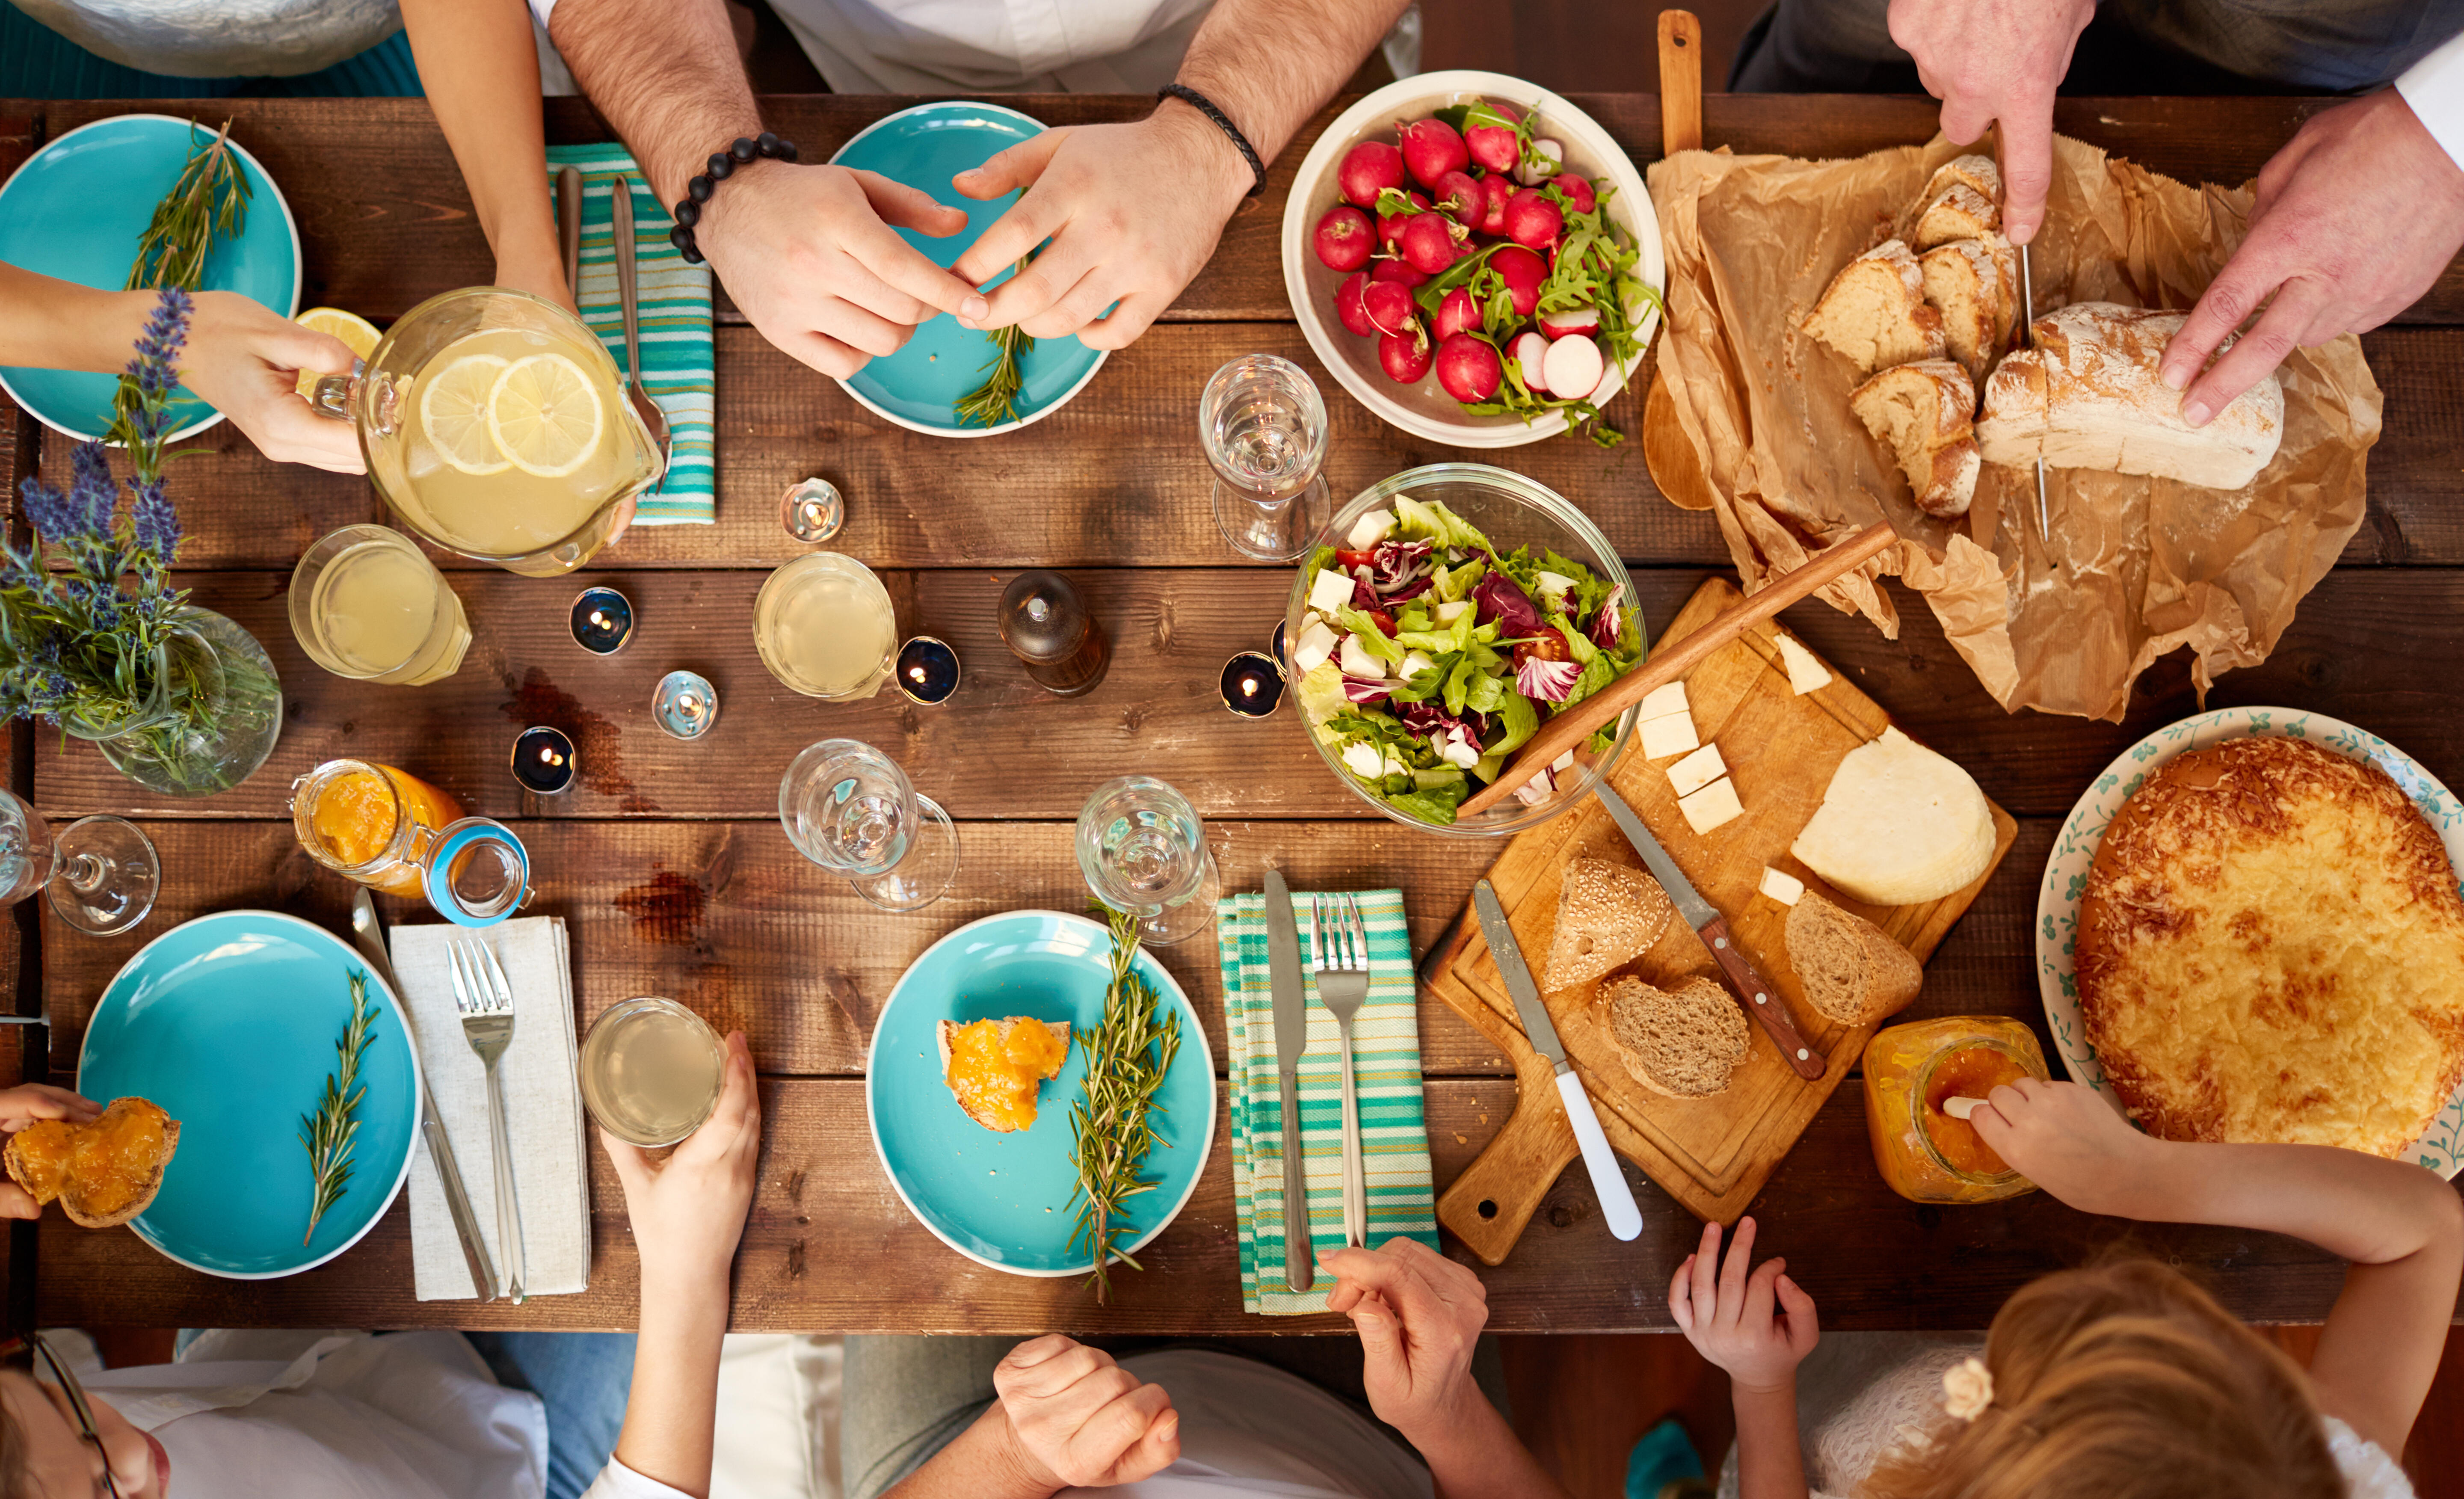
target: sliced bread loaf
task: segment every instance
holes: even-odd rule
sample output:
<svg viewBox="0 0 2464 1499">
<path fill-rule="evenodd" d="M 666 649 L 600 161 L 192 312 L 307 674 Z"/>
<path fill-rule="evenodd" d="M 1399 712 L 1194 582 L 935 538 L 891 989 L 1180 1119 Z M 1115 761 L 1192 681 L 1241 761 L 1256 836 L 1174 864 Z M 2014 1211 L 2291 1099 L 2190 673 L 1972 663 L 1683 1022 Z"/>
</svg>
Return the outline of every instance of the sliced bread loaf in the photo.
<svg viewBox="0 0 2464 1499">
<path fill-rule="evenodd" d="M 1919 254 L 1953 240 L 1977 238 L 1999 230 L 1999 209 L 1993 201 L 1965 183 L 1955 183 L 1927 203 L 1911 232 L 1915 247 Z"/>
<path fill-rule="evenodd" d="M 1557 991 L 1595 980 L 1647 951 L 1659 937 L 1673 913 L 1673 906 L 1655 879 L 1641 871 L 1602 860 L 1576 857 L 1564 869 L 1556 926 L 1545 970 L 1547 988 Z"/>
<path fill-rule="evenodd" d="M 1715 981 L 1698 977 L 1671 993 L 1628 977 L 1611 985 L 1605 993 L 1612 1038 L 1628 1071 L 1647 1089 L 1677 1098 L 1705 1098 L 1725 1091 L 1749 1047 L 1748 1023 L 1734 999 Z"/>
<path fill-rule="evenodd" d="M 1809 891 L 1801 896 L 1786 919 L 1784 934 L 1787 950 L 1808 1002 L 1828 1019 L 1852 1026 L 1875 1024 L 1905 1007 L 1921 990 L 1924 971 L 1913 956 L 1871 922 Z"/>
<path fill-rule="evenodd" d="M 1948 355 L 1966 367 L 1973 383 L 1981 386 L 2010 337 L 2019 299 L 2014 254 L 2007 240 L 1996 232 L 1982 237 L 1950 241 L 1926 252 L 1920 258 L 1925 296 L 1942 316 Z"/>
<path fill-rule="evenodd" d="M 1904 243 L 1894 238 L 1852 259 L 1836 276 L 1803 324 L 1804 331 L 1851 360 L 1862 373 L 1910 361 L 1941 358 L 1947 349 L 1941 315 L 1925 300 L 1923 276 L 1915 256 Z"/>
<path fill-rule="evenodd" d="M 1851 406 L 1872 433 L 1891 446 L 1920 507 L 1937 518 L 1953 518 L 1968 511 L 1982 462 L 1969 430 L 1975 392 L 1963 366 L 1947 359 L 1936 359 L 1891 366 L 1876 374 L 1851 394 Z"/>
</svg>

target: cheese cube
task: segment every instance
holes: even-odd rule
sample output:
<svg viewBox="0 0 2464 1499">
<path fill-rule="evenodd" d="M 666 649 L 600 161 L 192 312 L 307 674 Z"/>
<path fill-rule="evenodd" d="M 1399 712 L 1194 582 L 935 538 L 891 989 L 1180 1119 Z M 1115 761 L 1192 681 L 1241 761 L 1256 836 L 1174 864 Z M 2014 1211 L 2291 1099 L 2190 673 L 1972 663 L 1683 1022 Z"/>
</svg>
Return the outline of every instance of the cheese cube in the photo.
<svg viewBox="0 0 2464 1499">
<path fill-rule="evenodd" d="M 1342 671 L 1348 675 L 1375 680 L 1384 678 L 1385 667 L 1382 660 L 1369 651 L 1355 633 L 1342 637 L 1339 659 Z"/>
<path fill-rule="evenodd" d="M 1323 622 L 1313 621 L 1303 629 L 1291 648 L 1293 664 L 1304 675 L 1328 660 L 1336 650 L 1337 636 Z"/>
<path fill-rule="evenodd" d="M 1672 716 L 1645 720 L 1641 726 L 1643 753 L 1646 760 L 1660 760 L 1694 751 L 1701 744 L 1689 714 L 1681 712 Z"/>
<path fill-rule="evenodd" d="M 1805 893 L 1804 883 L 1794 876 L 1775 868 L 1767 866 L 1761 875 L 1759 889 L 1762 893 L 1783 905 L 1793 907 Z"/>
<path fill-rule="evenodd" d="M 1716 743 L 1704 745 L 1667 768 L 1667 773 L 1675 794 L 1682 799 L 1725 775 L 1727 770 Z"/>
<path fill-rule="evenodd" d="M 1420 672 L 1433 670 L 1436 664 L 1433 658 L 1425 652 L 1418 650 L 1409 650 L 1406 654 L 1403 662 L 1396 673 L 1406 681 Z"/>
<path fill-rule="evenodd" d="M 1451 626 L 1466 612 L 1475 606 L 1468 599 L 1438 604 L 1434 610 L 1434 621 L 1444 626 Z"/>
<path fill-rule="evenodd" d="M 1810 650 L 1792 636 L 1783 632 L 1777 637 L 1780 653 L 1794 694 L 1803 695 L 1832 682 L 1834 676 Z"/>
<path fill-rule="evenodd" d="M 1705 834 L 1742 815 L 1744 810 L 1730 779 L 1722 778 L 1681 799 L 1678 805 L 1697 835 Z"/>
<path fill-rule="evenodd" d="M 1392 532 L 1397 522 L 1395 513 L 1391 510 L 1380 509 L 1364 514 L 1355 523 L 1347 538 L 1351 551 L 1365 551 L 1375 546 Z"/>
<path fill-rule="evenodd" d="M 1639 717 L 1644 721 L 1687 711 L 1689 707 L 1684 683 L 1681 680 L 1668 683 L 1653 690 L 1642 698 L 1639 710 Z"/>
<path fill-rule="evenodd" d="M 1571 750 L 1562 754 L 1551 763 L 1549 770 L 1561 775 L 1572 769 L 1574 764 L 1574 754 Z"/>
<path fill-rule="evenodd" d="M 1354 593 L 1354 580 L 1339 568 L 1329 567 L 1320 570 L 1312 583 L 1309 596 L 1309 606 L 1331 614 L 1349 606 Z"/>
<path fill-rule="evenodd" d="M 1378 746 L 1365 741 L 1354 741 L 1345 745 L 1341 753 L 1341 758 L 1348 768 L 1365 780 L 1376 780 L 1382 773 L 1382 758 Z"/>
</svg>

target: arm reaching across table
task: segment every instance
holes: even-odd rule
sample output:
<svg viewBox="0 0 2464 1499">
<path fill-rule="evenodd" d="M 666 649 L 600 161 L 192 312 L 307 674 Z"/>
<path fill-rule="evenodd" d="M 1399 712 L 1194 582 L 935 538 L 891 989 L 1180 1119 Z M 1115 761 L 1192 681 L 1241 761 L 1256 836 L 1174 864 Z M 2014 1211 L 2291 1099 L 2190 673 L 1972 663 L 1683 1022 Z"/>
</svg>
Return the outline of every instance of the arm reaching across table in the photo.
<svg viewBox="0 0 2464 1499">
<path fill-rule="evenodd" d="M 1698 1250 L 1680 1265 L 1670 1283 L 1669 1305 L 1673 1320 L 1700 1354 L 1731 1375 L 1742 1499 L 1803 1499 L 1809 1493 L 1800 1441 L 1795 1384 L 1796 1368 L 1818 1342 L 1818 1321 L 1812 1298 L 1785 1274 L 1785 1259 L 1769 1260 L 1748 1272 L 1757 1226 L 1750 1217 L 1739 1221 L 1725 1262 L 1721 1260 L 1719 1223 L 1706 1223 Z"/>
<path fill-rule="evenodd" d="M 402 15 L 427 97 L 462 173 L 483 231 L 496 258 L 495 282 L 575 308 L 574 292 L 565 285 L 560 248 L 547 196 L 542 125 L 538 101 L 538 56 L 527 11 L 519 0 L 403 0 Z"/>
<path fill-rule="evenodd" d="M 1926 91 L 1943 100 L 1940 128 L 1952 143 L 1975 143 L 1991 124 L 1999 124 L 2004 188 L 2002 229 L 2013 245 L 2029 244 L 2041 223 L 2052 178 L 2052 116 L 2057 88 L 2069 69 L 2074 46 L 2095 12 L 2095 0 L 1891 0 L 1888 10 L 1889 35 L 1912 56 Z"/>
</svg>

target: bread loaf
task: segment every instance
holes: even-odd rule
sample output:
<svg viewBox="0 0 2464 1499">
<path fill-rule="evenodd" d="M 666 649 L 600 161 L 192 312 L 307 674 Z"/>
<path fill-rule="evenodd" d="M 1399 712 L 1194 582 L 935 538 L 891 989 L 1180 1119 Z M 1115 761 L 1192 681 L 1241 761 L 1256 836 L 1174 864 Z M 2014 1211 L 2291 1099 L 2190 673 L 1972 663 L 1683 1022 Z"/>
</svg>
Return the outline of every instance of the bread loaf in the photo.
<svg viewBox="0 0 2464 1499">
<path fill-rule="evenodd" d="M 1913 231 L 1914 248 L 1921 253 L 1954 240 L 1977 238 L 1998 231 L 2000 220 L 1996 202 L 1964 183 L 1955 183 L 1930 201 L 1919 216 Z"/>
<path fill-rule="evenodd" d="M 2157 369 L 2165 348 L 2186 320 L 2185 315 L 2092 302 L 2072 304 L 2035 320 L 2035 348 L 2016 350 L 2003 360 L 1988 380 L 1975 442 L 1987 461 L 2024 467 L 2039 457 L 2055 467 L 2093 469 L 2169 478 L 2214 489 L 2240 489 L 2274 458 L 2283 434 L 2283 401 L 2280 384 L 2273 373 L 2236 398 L 2203 428 L 2191 428 L 2181 415 L 2181 394 L 2163 384 Z"/>
<path fill-rule="evenodd" d="M 1850 405 L 1873 434 L 1890 444 L 1922 509 L 1938 518 L 1954 518 L 1968 511 L 1982 463 L 1969 431 L 1975 391 L 1964 367 L 1947 359 L 1934 359 L 1884 368 L 1852 392 Z"/>
<path fill-rule="evenodd" d="M 1920 993 L 1924 970 L 1911 954 L 1874 924 L 1809 891 L 1800 897 L 1785 921 L 1786 948 L 1806 998 L 1824 1017 L 1851 1026 L 1873 1025 L 1905 1007 Z"/>
<path fill-rule="evenodd" d="M 1749 1045 L 1747 1022 L 1736 1002 L 1717 982 L 1698 977 L 1672 993 L 1629 977 L 1614 983 L 1606 990 L 1612 1038 L 1629 1072 L 1647 1089 L 1677 1098 L 1706 1098 L 1726 1090 L 1736 1067 L 1744 1060 Z"/>
<path fill-rule="evenodd" d="M 2006 345 L 2015 319 L 2019 298 L 2014 253 L 1999 232 L 1980 237 L 1953 240 L 1926 252 L 1920 258 L 1924 292 L 1930 304 L 1942 315 L 1948 355 L 1960 363 L 1980 387 Z"/>
<path fill-rule="evenodd" d="M 1852 361 L 1862 374 L 1910 361 L 1941 358 L 1947 350 L 1941 315 L 1925 300 L 1922 271 L 1906 244 L 1894 238 L 1858 256 L 1837 274 L 1803 324 L 1804 331 Z"/>
</svg>

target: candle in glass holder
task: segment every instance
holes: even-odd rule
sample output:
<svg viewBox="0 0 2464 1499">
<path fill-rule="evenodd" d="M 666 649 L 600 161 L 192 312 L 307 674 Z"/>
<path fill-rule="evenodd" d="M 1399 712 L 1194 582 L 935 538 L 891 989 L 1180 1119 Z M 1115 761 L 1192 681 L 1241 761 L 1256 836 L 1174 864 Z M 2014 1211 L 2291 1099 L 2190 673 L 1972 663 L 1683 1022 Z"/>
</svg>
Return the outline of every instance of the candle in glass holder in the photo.
<svg viewBox="0 0 2464 1499">
<path fill-rule="evenodd" d="M 579 593 L 571 607 L 569 625 L 575 642 L 593 654 L 609 655 L 621 650 L 629 639 L 634 624 L 633 608 L 626 595 L 612 587 L 595 586 Z"/>
<path fill-rule="evenodd" d="M 844 502 L 839 490 L 826 479 L 809 478 L 788 488 L 783 495 L 781 515 L 782 528 L 797 541 L 817 545 L 836 535 L 844 522 Z"/>
<path fill-rule="evenodd" d="M 1107 640 L 1075 588 L 1061 573 L 1039 569 L 1021 573 L 1006 588 L 1000 611 L 1000 629 L 1005 645 L 1025 665 L 1029 678 L 1056 695 L 1075 696 L 1092 690 L 1104 678 L 1110 663 Z"/>
<path fill-rule="evenodd" d="M 578 769 L 572 739 L 562 732 L 550 726 L 537 726 L 526 730 L 516 739 L 510 762 L 514 777 L 526 789 L 541 795 L 559 795 L 570 787 Z"/>
<path fill-rule="evenodd" d="M 691 671 L 679 670 L 668 673 L 657 686 L 652 703 L 654 718 L 665 733 L 685 741 L 697 738 L 710 731 L 717 719 L 719 705 L 715 690 L 706 678 Z"/>
</svg>

